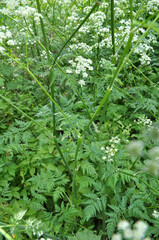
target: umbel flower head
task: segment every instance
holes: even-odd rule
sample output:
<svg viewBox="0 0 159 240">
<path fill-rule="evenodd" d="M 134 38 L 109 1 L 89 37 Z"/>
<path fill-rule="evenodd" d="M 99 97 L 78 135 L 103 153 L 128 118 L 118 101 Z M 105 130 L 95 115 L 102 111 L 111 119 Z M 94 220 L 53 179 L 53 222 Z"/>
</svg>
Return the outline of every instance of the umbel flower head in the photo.
<svg viewBox="0 0 159 240">
<path fill-rule="evenodd" d="M 152 240 L 149 238 L 144 238 L 146 234 L 146 232 L 148 228 L 147 224 L 142 221 L 141 220 L 136 222 L 133 227 L 133 229 L 130 228 L 130 225 L 128 221 L 126 220 L 121 220 L 118 224 L 118 229 L 120 232 L 113 235 L 111 239 L 112 240 L 120 240 L 124 239 L 135 240 Z"/>
</svg>

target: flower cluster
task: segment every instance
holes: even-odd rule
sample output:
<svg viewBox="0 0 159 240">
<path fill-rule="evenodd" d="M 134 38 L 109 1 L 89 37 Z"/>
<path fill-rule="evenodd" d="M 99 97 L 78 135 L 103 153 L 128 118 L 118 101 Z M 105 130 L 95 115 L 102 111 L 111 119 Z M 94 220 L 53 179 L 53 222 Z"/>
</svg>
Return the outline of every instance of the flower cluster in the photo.
<svg viewBox="0 0 159 240">
<path fill-rule="evenodd" d="M 6 43 L 7 46 L 13 46 L 17 44 L 17 41 L 13 39 L 12 38 L 12 33 L 9 29 L 7 25 L 7 27 L 3 26 L 1 27 L 0 28 L 0 44 L 2 44 Z M 5 48 L 1 46 L 0 47 L 0 53 L 4 54 L 3 53 L 5 50 Z"/>
<path fill-rule="evenodd" d="M 116 153 L 117 151 L 118 153 L 118 148 L 115 146 L 120 143 L 120 138 L 119 140 L 118 136 L 114 137 L 112 137 L 109 142 L 110 144 L 109 146 L 103 147 L 105 146 L 101 147 L 101 150 L 105 152 L 107 154 L 103 156 L 102 159 L 105 160 L 110 161 L 108 162 L 113 162 L 113 158 Z"/>
<path fill-rule="evenodd" d="M 82 74 L 83 78 L 89 77 L 88 76 L 87 70 L 88 70 L 92 71 L 93 69 L 92 64 L 92 60 L 81 57 L 83 56 L 79 56 L 75 58 L 75 61 L 71 60 L 68 62 L 73 66 L 71 67 L 75 69 L 74 70 L 68 69 L 67 68 L 66 73 L 73 73 L 73 72 L 79 75 Z"/>
<path fill-rule="evenodd" d="M 7 6 L 1 9 L 0 8 L 0 12 L 1 12 L 5 15 L 12 15 L 16 16 L 20 18 L 24 18 L 27 19 L 31 17 L 33 17 L 36 23 L 40 23 L 40 18 L 42 18 L 42 15 L 38 13 L 36 8 L 28 6 L 28 1 L 26 0 L 8 0 L 4 0 L 4 2 L 6 5 Z"/>
<path fill-rule="evenodd" d="M 77 50 L 81 52 L 81 51 L 85 54 L 91 54 L 92 52 L 92 47 L 88 45 L 85 43 L 82 42 L 80 43 L 70 45 L 70 49 L 73 49 L 74 51 Z"/>
<path fill-rule="evenodd" d="M 159 212 L 155 210 L 154 210 L 152 214 L 152 216 L 156 217 L 154 218 L 159 218 Z"/>
<path fill-rule="evenodd" d="M 101 11 L 98 11 L 96 12 L 92 14 L 91 13 L 90 20 L 90 24 L 94 27 L 92 28 L 96 29 L 102 28 L 104 22 L 106 18 L 106 17 L 105 13 Z"/>
<path fill-rule="evenodd" d="M 8 40 L 7 39 L 12 37 L 12 33 L 11 32 L 8 28 L 8 27 L 3 26 L 1 27 L 0 28 L 0 42 L 1 44 L 4 40 Z"/>
<path fill-rule="evenodd" d="M 146 114 L 143 115 L 137 118 L 139 119 L 133 121 L 139 125 L 140 124 L 145 126 L 148 125 L 146 126 L 151 126 L 152 125 L 152 121 L 150 119 L 149 120 L 147 116 L 144 115 Z"/>
<path fill-rule="evenodd" d="M 84 80 L 82 80 L 78 81 L 78 82 L 81 87 L 85 85 L 86 85 Z"/>
<path fill-rule="evenodd" d="M 152 15 L 154 12 L 154 11 L 158 11 L 159 4 L 159 0 L 149 0 L 147 4 L 147 11 L 150 12 L 148 13 Z"/>
<path fill-rule="evenodd" d="M 145 237 L 148 226 L 143 221 L 139 221 L 134 224 L 133 229 L 130 228 L 130 226 L 129 222 L 125 220 L 121 220 L 118 224 L 118 229 L 120 233 L 115 234 L 113 235 L 111 240 L 120 240 L 124 239 L 139 240 L 150 240 L 150 238 L 143 238 Z"/>
</svg>

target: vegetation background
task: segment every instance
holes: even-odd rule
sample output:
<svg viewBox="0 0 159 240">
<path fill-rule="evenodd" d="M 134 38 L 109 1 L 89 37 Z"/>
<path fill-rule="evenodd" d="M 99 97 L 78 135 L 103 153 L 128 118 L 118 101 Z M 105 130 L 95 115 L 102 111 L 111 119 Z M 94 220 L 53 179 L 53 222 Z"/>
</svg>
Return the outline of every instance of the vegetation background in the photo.
<svg viewBox="0 0 159 240">
<path fill-rule="evenodd" d="M 73 240 L 127 239 L 138 240 L 159 239 L 159 206 L 158 202 L 159 196 L 159 127 L 158 123 L 159 115 L 159 87 L 158 83 L 159 75 L 158 65 L 159 49 L 158 37 L 159 29 L 159 0 L 105 0 L 101 1 L 89 0 L 1 0 L 0 5 L 0 193 L 0 239 L 32 240 L 36 239 Z"/>
</svg>

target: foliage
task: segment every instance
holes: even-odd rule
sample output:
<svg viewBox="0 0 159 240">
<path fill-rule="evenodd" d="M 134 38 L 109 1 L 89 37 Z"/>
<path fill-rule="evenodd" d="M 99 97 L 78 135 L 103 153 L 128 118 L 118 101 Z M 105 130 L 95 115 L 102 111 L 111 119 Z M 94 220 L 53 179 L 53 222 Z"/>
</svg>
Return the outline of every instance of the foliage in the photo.
<svg viewBox="0 0 159 240">
<path fill-rule="evenodd" d="M 0 238 L 21 240 L 26 239 L 52 239 L 59 240 L 66 239 L 70 240 L 81 239 L 111 239 L 116 231 L 121 219 L 129 221 L 131 227 L 140 219 L 148 225 L 147 236 L 155 239 L 159 239 L 158 226 L 158 204 L 159 188 L 158 184 L 159 164 L 159 127 L 157 123 L 159 118 L 158 83 L 158 20 L 157 0 L 135 1 L 114 1 L 114 9 L 108 1 L 60 0 L 38 0 L 34 1 L 24 0 L 19 1 L 3 0 L 0 4 L 0 154 Z M 112 46 L 113 36 L 116 44 Z"/>
</svg>

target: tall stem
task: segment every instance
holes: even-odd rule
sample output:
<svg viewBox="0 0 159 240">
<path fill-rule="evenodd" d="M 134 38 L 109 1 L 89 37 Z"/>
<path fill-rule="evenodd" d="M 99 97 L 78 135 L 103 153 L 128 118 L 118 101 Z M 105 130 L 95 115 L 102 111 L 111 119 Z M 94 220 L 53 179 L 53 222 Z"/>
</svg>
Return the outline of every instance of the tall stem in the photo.
<svg viewBox="0 0 159 240">
<path fill-rule="evenodd" d="M 114 27 L 114 0 L 111 0 L 111 31 L 112 41 L 113 55 L 115 55 L 115 42 Z"/>
<path fill-rule="evenodd" d="M 37 38 L 38 34 L 36 27 L 35 20 L 33 20 L 33 28 L 34 34 Z M 40 54 L 39 47 L 36 41 L 36 46 L 37 54 L 39 58 L 40 59 L 41 59 Z"/>
<path fill-rule="evenodd" d="M 134 34 L 133 30 L 132 32 L 130 32 L 129 38 L 125 48 L 119 62 L 116 70 L 110 83 L 110 86 L 108 87 L 104 96 L 100 103 L 100 104 L 95 112 L 91 118 L 89 122 L 81 134 L 81 141 L 78 141 L 77 147 L 75 155 L 76 162 L 77 160 L 78 152 L 81 144 L 82 142 L 82 138 L 84 134 L 87 130 L 92 122 L 98 114 L 100 111 L 103 105 L 105 104 L 105 109 L 108 106 L 105 103 L 108 101 L 109 96 L 111 92 L 115 81 L 123 65 L 124 59 L 126 56 L 128 52 L 131 45 L 131 44 Z"/>
<path fill-rule="evenodd" d="M 40 23 L 43 36 L 44 42 L 46 49 L 48 60 L 49 62 L 50 60 L 49 53 L 49 49 L 47 40 L 46 36 L 45 29 L 43 21 L 43 20 L 40 16 Z M 41 14 L 41 9 L 39 0 L 36 0 L 37 5 L 38 13 Z"/>
<path fill-rule="evenodd" d="M 133 28 L 133 0 L 129 0 L 130 6 L 130 12 L 131 26 L 131 31 Z"/>
<path fill-rule="evenodd" d="M 52 112 L 53 126 L 53 135 L 56 136 L 56 126 L 55 111 L 55 105 L 52 101 Z M 54 93 L 54 80 L 52 80 L 53 72 L 52 68 L 50 71 L 50 78 L 51 82 L 50 80 L 51 84 L 51 95 L 53 99 L 55 98 Z"/>
<path fill-rule="evenodd" d="M 53 128 L 53 135 L 56 136 L 56 127 L 55 110 L 55 101 L 54 103 L 55 99 L 54 92 L 55 92 L 54 90 L 55 86 L 54 81 L 52 83 L 53 73 L 53 69 L 50 69 L 49 80 L 50 85 L 51 89 L 51 96 L 54 101 L 52 101 L 52 112 Z M 47 54 L 48 62 L 49 66 L 50 64 L 50 60 L 51 62 L 49 51 L 49 47 L 48 42 L 46 36 L 45 28 L 44 25 L 43 20 L 40 16 L 41 31 L 42 30 L 44 42 Z M 36 0 L 37 4 L 38 11 L 41 15 L 41 11 L 40 4 L 39 0 Z"/>
</svg>

